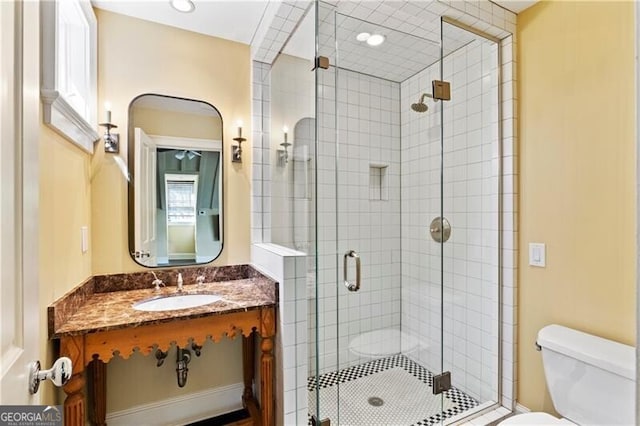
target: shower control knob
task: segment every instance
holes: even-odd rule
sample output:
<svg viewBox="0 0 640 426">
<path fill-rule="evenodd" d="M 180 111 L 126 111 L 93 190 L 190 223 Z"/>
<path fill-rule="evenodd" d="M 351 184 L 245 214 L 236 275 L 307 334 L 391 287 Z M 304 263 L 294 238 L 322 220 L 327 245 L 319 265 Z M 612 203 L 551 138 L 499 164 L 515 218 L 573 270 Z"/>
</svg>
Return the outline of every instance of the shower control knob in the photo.
<svg viewBox="0 0 640 426">
<path fill-rule="evenodd" d="M 430 233 L 433 240 L 439 243 L 445 242 L 449 240 L 451 233 L 451 227 L 449 222 L 446 218 L 442 217 L 437 217 L 432 220 L 430 227 Z"/>
</svg>

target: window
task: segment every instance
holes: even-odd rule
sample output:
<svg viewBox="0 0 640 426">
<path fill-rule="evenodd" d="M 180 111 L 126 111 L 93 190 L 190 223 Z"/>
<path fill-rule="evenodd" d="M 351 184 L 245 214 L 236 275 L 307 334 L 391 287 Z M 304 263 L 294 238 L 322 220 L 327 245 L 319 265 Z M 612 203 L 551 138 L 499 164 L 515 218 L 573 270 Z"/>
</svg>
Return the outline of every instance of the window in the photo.
<svg viewBox="0 0 640 426">
<path fill-rule="evenodd" d="M 97 131 L 97 23 L 89 0 L 51 0 L 40 2 L 42 18 L 42 65 L 41 96 L 43 104 L 43 119 L 45 123 L 88 153 L 93 153 L 95 143 L 100 137 Z"/>
<path fill-rule="evenodd" d="M 167 222 L 170 224 L 195 224 L 196 218 L 197 182 L 197 177 L 193 176 L 186 180 L 174 180 L 167 177 L 166 184 L 167 206 Z"/>
</svg>

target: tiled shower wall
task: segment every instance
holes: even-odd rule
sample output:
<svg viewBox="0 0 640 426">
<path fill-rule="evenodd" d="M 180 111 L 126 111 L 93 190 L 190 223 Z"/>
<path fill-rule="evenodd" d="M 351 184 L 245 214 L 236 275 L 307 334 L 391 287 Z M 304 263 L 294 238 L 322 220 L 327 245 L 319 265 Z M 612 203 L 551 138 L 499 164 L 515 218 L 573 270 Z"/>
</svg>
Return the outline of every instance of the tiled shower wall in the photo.
<svg viewBox="0 0 640 426">
<path fill-rule="evenodd" d="M 369 361 L 351 352 L 348 346 L 353 339 L 372 330 L 392 328 L 400 329 L 400 138 L 399 84 L 346 70 L 332 68 L 320 73 L 318 172 L 318 264 L 319 368 L 321 373 Z M 350 292 L 343 286 L 343 254 L 349 250 L 355 250 L 360 256 L 362 264 L 362 287 L 358 293 Z M 315 365 L 315 300 L 310 300 L 309 318 L 311 367 Z M 348 261 L 348 278 L 352 283 L 355 278 L 355 266 L 352 259 Z M 337 113 L 338 145 L 336 149 L 336 117 L 335 92 L 336 72 L 338 86 Z M 340 184 L 336 189 L 336 174 Z M 338 316 L 341 324 L 337 328 Z"/>
<path fill-rule="evenodd" d="M 270 88 L 270 65 L 262 62 L 252 61 L 252 140 L 248 141 L 252 147 L 252 169 L 251 238 L 252 243 L 271 242 L 271 228 L 267 225 L 270 221 L 271 203 L 270 152 L 270 119 L 271 115 Z"/>
<path fill-rule="evenodd" d="M 309 140 L 307 129 L 308 123 L 315 116 L 314 77 L 311 61 L 287 55 L 281 54 L 272 66 L 270 74 L 271 99 L 270 142 L 271 210 L 270 218 L 271 242 L 294 249 L 308 252 L 309 237 L 307 231 L 300 229 L 303 222 L 309 230 L 309 207 L 310 193 L 300 186 L 309 183 L 311 162 L 307 162 L 311 157 L 313 145 Z M 284 126 L 287 127 L 287 142 L 292 144 L 287 149 L 287 159 L 280 158 L 284 153 Z"/>
<path fill-rule="evenodd" d="M 445 58 L 443 65 L 444 79 L 451 82 L 452 100 L 444 103 L 428 100 L 429 112 L 416 114 L 407 107 L 426 90 L 430 91 L 431 81 L 440 78 L 440 66 L 436 64 L 402 83 L 402 213 L 403 257 L 402 330 L 424 343 L 421 349 L 412 356 L 431 371 L 451 371 L 453 384 L 480 401 L 497 400 L 498 336 L 498 74 L 497 47 L 494 43 L 476 40 Z M 440 186 L 441 114 L 444 114 L 444 172 L 443 201 L 444 215 L 452 225 L 451 238 L 443 245 L 444 265 L 440 263 L 442 247 L 429 236 L 429 222 L 440 215 Z M 440 312 L 441 292 L 443 290 L 444 338 L 444 352 L 441 356 Z"/>
</svg>

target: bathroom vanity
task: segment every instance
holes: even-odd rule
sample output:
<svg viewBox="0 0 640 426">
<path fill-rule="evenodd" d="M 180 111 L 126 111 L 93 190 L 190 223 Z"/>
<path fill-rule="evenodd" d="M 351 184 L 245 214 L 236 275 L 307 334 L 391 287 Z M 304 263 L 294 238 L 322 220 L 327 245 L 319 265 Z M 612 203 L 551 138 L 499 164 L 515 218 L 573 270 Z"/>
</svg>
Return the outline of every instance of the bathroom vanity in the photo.
<svg viewBox="0 0 640 426">
<path fill-rule="evenodd" d="M 179 294 L 211 294 L 221 296 L 220 300 L 210 304 L 183 309 L 155 311 L 140 311 L 133 306 L 137 303 L 153 298 L 173 297 L 177 294 L 177 287 L 170 285 L 156 290 L 151 286 L 148 272 L 93 277 L 51 305 L 48 310 L 49 337 L 60 341 L 59 355 L 69 357 L 73 363 L 72 377 L 64 387 L 66 398 L 64 404 L 65 425 L 84 425 L 87 402 L 83 393 L 87 372 L 92 376 L 90 389 L 92 406 L 88 407 L 90 420 L 96 425 L 104 425 L 106 414 L 106 365 L 116 353 L 125 360 L 136 350 L 146 356 L 157 350 L 167 351 L 173 341 L 180 347 L 188 347 L 193 344 L 202 346 L 209 336 L 215 343 L 226 336 L 232 338 L 243 336 L 243 372 L 244 390 L 241 398 L 255 425 L 274 425 L 274 402 L 273 397 L 275 314 L 277 299 L 277 283 L 248 265 L 225 267 L 206 267 L 156 271 L 159 278 L 171 284 L 170 278 L 180 272 L 185 278 L 185 283 L 195 283 L 194 276 L 206 276 L 203 285 L 187 284 Z M 256 334 L 260 334 L 260 404 L 256 400 L 253 391 Z"/>
</svg>

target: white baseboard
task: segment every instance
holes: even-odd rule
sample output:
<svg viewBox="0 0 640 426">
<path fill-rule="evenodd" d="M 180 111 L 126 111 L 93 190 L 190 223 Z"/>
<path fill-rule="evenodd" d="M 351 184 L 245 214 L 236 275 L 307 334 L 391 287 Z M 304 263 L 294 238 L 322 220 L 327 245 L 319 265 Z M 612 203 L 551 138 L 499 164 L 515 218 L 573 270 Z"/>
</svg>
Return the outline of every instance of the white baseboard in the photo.
<svg viewBox="0 0 640 426">
<path fill-rule="evenodd" d="M 215 388 L 137 406 L 121 411 L 107 413 L 106 421 L 110 426 L 151 425 L 155 426 L 166 425 L 181 425 L 228 413 L 243 408 L 241 399 L 244 386 L 241 382 L 227 386 Z"/>
<path fill-rule="evenodd" d="M 530 412 L 531 410 L 524 406 L 518 403 L 517 402 L 515 409 L 515 413 L 517 414 L 521 414 Z"/>
</svg>

